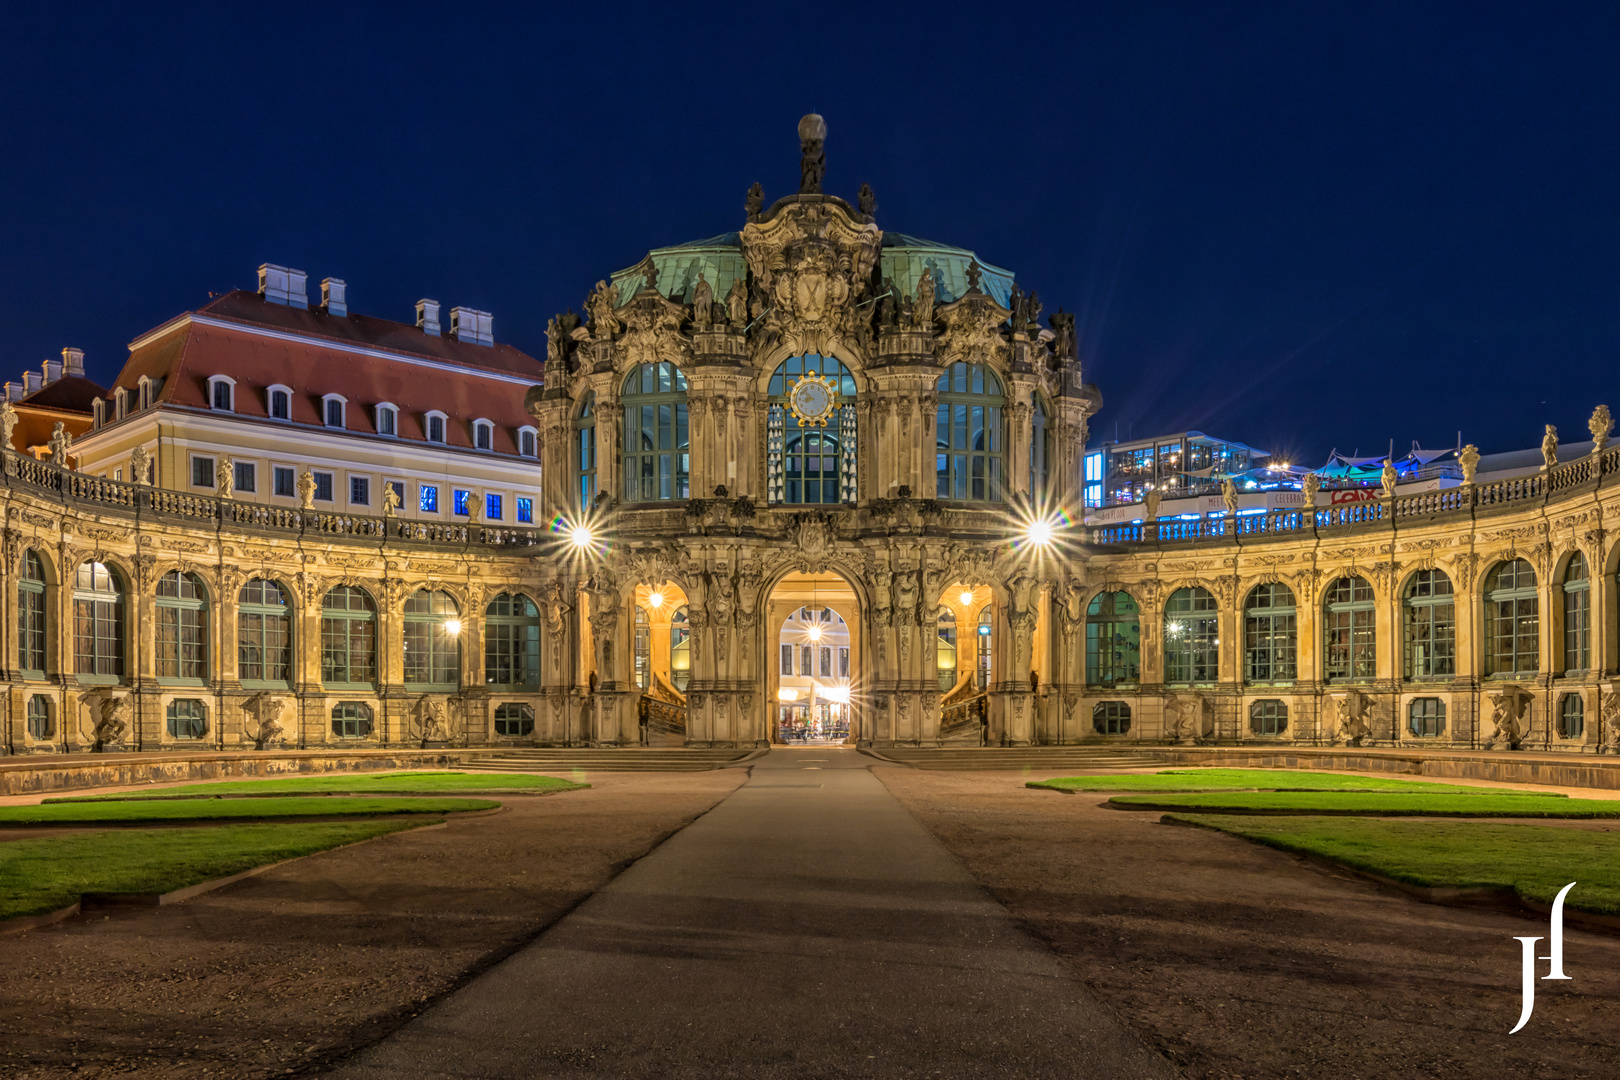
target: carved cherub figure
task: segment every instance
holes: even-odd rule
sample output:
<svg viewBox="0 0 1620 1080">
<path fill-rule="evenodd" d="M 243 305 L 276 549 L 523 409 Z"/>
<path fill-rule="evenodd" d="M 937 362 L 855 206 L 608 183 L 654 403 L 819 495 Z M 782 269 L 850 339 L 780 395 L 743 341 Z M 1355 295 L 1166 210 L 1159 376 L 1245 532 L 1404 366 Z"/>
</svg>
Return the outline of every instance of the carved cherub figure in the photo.
<svg viewBox="0 0 1620 1080">
<path fill-rule="evenodd" d="M 12 442 L 13 432 L 19 420 L 18 412 L 9 400 L 8 400 L 0 404 L 0 441 L 6 449 L 13 449 Z"/>
<path fill-rule="evenodd" d="M 1556 426 L 1547 423 L 1541 447 L 1543 459 L 1543 471 L 1548 470 L 1558 465 L 1558 436 Z"/>
<path fill-rule="evenodd" d="M 1385 458 L 1380 476 L 1381 492 L 1381 497 L 1390 498 L 1394 496 L 1398 478 L 1398 474 L 1390 458 Z"/>
<path fill-rule="evenodd" d="M 223 499 L 230 499 L 234 497 L 234 463 L 228 455 L 222 455 L 216 466 L 216 487 L 218 496 Z"/>
<path fill-rule="evenodd" d="M 138 445 L 131 451 L 130 464 L 130 481 L 136 484 L 145 485 L 149 483 L 150 473 L 150 455 L 144 446 Z"/>
</svg>

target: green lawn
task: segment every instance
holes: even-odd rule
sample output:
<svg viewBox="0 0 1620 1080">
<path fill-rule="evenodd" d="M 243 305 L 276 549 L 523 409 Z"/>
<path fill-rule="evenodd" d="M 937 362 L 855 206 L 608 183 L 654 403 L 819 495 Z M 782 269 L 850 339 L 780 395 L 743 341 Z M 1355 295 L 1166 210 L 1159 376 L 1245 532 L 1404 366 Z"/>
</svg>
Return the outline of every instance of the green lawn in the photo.
<svg viewBox="0 0 1620 1080">
<path fill-rule="evenodd" d="M 1206 794 L 1158 794 L 1114 796 L 1108 804 L 1128 809 L 1190 811 L 1329 813 L 1398 816 L 1479 816 L 1591 818 L 1620 817 L 1620 799 L 1603 800 L 1531 795 L 1476 795 L 1338 792 L 1218 792 Z"/>
<path fill-rule="evenodd" d="M 1620 915 L 1620 838 L 1613 833 L 1550 828 L 1533 825 L 1435 822 L 1405 822 L 1313 817 L 1257 817 L 1173 814 L 1170 819 L 1204 826 L 1287 851 L 1324 857 L 1358 869 L 1424 887 L 1509 887 L 1525 898 L 1549 904 L 1559 889 L 1573 880 L 1578 883 L 1565 900 L 1568 907 L 1608 915 Z"/>
<path fill-rule="evenodd" d="M 45 799 L 45 803 L 187 798 L 248 795 L 263 796 L 341 794 L 415 794 L 518 793 L 541 794 L 579 789 L 590 786 L 553 777 L 522 774 L 506 775 L 485 775 L 441 771 L 360 775 L 343 774 L 216 782 L 87 796 L 62 796 Z"/>
<path fill-rule="evenodd" d="M 1213 769 L 1165 770 L 1155 774 L 1066 777 L 1028 782 L 1027 787 L 1067 791 L 1128 791 L 1183 792 L 1267 790 L 1288 791 L 1404 791 L 1434 794 L 1478 794 L 1482 793 L 1538 795 L 1549 793 L 1511 789 L 1493 789 L 1379 777 L 1371 778 L 1335 773 L 1256 769 Z"/>
<path fill-rule="evenodd" d="M 144 822 L 205 821 L 248 818 L 271 818 L 309 816 L 355 816 L 405 814 L 431 814 L 492 809 L 501 804 L 487 800 L 439 798 L 313 797 L 278 797 L 261 799 L 140 800 L 0 806 L 0 826 L 69 823 L 98 824 Z M 10 844 L 0 844 L 1 851 Z"/>
<path fill-rule="evenodd" d="M 70 906 L 84 893 L 164 893 L 249 869 L 389 833 L 416 828 L 434 821 L 393 819 L 345 823 L 314 823 L 222 826 L 212 828 L 110 831 L 0 843 L 0 920 L 40 914 Z"/>
</svg>

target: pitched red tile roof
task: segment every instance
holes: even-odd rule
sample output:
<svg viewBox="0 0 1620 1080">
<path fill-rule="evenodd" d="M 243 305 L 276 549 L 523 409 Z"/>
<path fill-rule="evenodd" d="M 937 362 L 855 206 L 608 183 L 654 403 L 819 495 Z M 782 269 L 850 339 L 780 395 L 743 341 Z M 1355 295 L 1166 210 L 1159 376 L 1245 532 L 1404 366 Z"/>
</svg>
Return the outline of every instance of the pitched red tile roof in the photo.
<svg viewBox="0 0 1620 1080">
<path fill-rule="evenodd" d="M 18 405 L 24 404 L 63 411 L 84 413 L 88 417 L 92 411 L 92 402 L 98 396 L 105 397 L 108 391 L 88 378 L 70 375 L 62 377 L 23 399 Z"/>
<path fill-rule="evenodd" d="M 448 414 L 446 444 L 464 448 L 473 447 L 472 421 L 481 417 L 495 424 L 493 449 L 498 453 L 517 454 L 516 429 L 534 424 L 522 406 L 527 387 L 542 382 L 543 363 L 509 345 L 484 346 L 426 334 L 414 326 L 357 315 L 339 316 L 267 302 L 254 292 L 238 291 L 223 295 L 166 333 L 162 328 L 138 342 L 114 385 L 136 392 L 141 376 L 164 380 L 157 404 L 208 410 L 208 378 L 221 374 L 236 380 L 235 413 L 248 417 L 269 419 L 268 386 L 284 385 L 292 389 L 291 422 L 323 427 L 322 397 L 334 393 L 347 399 L 346 430 L 375 435 L 375 404 L 387 402 L 399 407 L 399 438 L 424 440 L 425 413 L 434 409 Z M 382 355 L 363 355 L 356 348 Z"/>
</svg>

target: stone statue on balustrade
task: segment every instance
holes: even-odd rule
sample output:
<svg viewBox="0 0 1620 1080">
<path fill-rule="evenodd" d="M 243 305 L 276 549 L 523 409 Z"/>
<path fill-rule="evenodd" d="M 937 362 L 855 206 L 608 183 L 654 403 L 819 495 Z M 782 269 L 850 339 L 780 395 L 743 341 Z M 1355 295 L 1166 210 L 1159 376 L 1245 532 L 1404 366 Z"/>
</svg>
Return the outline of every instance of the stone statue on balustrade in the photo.
<svg viewBox="0 0 1620 1080">
<path fill-rule="evenodd" d="M 1462 473 L 1464 484 L 1471 484 L 1475 483 L 1475 476 L 1480 457 L 1477 447 L 1473 444 L 1466 444 L 1458 454 L 1458 460 Z"/>
<path fill-rule="evenodd" d="M 1395 495 L 1395 491 L 1398 481 L 1398 473 L 1390 458 L 1385 458 L 1380 478 L 1381 488 L 1380 498 L 1390 499 Z"/>
<path fill-rule="evenodd" d="M 224 499 L 230 499 L 234 497 L 234 463 L 228 455 L 222 455 L 216 466 L 216 485 L 218 497 Z"/>
<path fill-rule="evenodd" d="M 383 504 L 384 516 L 390 518 L 396 516 L 396 512 L 401 503 L 400 497 L 393 484 L 385 481 L 383 493 Z"/>
<path fill-rule="evenodd" d="M 0 403 L 0 441 L 6 449 L 13 449 L 12 440 L 14 430 L 19 420 L 19 415 L 10 400 Z"/>
<path fill-rule="evenodd" d="M 66 469 L 69 465 L 69 451 L 72 441 L 72 436 L 66 432 L 64 423 L 59 421 L 54 424 L 48 443 L 51 463 Z"/>
<path fill-rule="evenodd" d="M 138 445 L 131 452 L 129 469 L 131 482 L 140 485 L 146 485 L 150 483 L 151 462 L 149 453 L 144 446 Z"/>
<path fill-rule="evenodd" d="M 1315 507 L 1322 480 L 1316 473 L 1308 473 L 1303 477 L 1301 485 L 1303 507 L 1308 510 Z"/>
<path fill-rule="evenodd" d="M 1545 428 L 1545 432 L 1541 447 L 1543 462 L 1542 470 L 1546 471 L 1558 465 L 1558 439 L 1557 428 L 1549 423 Z"/>
<path fill-rule="evenodd" d="M 298 481 L 299 503 L 302 510 L 313 510 L 313 503 L 316 491 L 316 482 L 310 469 L 306 467 L 300 475 Z"/>
<path fill-rule="evenodd" d="M 1592 451 L 1594 455 L 1602 453 L 1607 446 L 1614 426 L 1614 421 L 1607 404 L 1600 404 L 1594 411 L 1588 423 L 1588 427 L 1593 439 L 1593 446 Z"/>
<path fill-rule="evenodd" d="M 1221 487 L 1223 503 L 1227 514 L 1235 516 L 1238 506 L 1238 494 L 1235 482 L 1231 477 L 1223 479 Z"/>
</svg>

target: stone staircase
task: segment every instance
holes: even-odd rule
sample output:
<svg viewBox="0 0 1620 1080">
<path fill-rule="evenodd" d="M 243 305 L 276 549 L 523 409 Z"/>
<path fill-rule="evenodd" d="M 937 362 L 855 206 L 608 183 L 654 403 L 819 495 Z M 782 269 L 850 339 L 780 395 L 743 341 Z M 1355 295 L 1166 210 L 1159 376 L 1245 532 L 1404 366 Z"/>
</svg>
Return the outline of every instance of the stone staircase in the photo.
<svg viewBox="0 0 1620 1080">
<path fill-rule="evenodd" d="M 1173 765 L 1171 761 L 1148 750 L 1130 750 L 1098 746 L 1041 746 L 1012 748 L 993 747 L 953 748 L 890 748 L 868 751 L 872 756 L 924 770 L 1018 770 L 1041 771 L 1144 768 Z"/>
<path fill-rule="evenodd" d="M 462 768 L 471 771 L 538 773 L 565 777 L 574 772 L 658 772 L 705 771 L 729 765 L 757 752 L 751 749 L 699 749 L 644 747 L 620 748 L 519 748 L 491 751 L 470 751 L 463 757 Z"/>
</svg>

